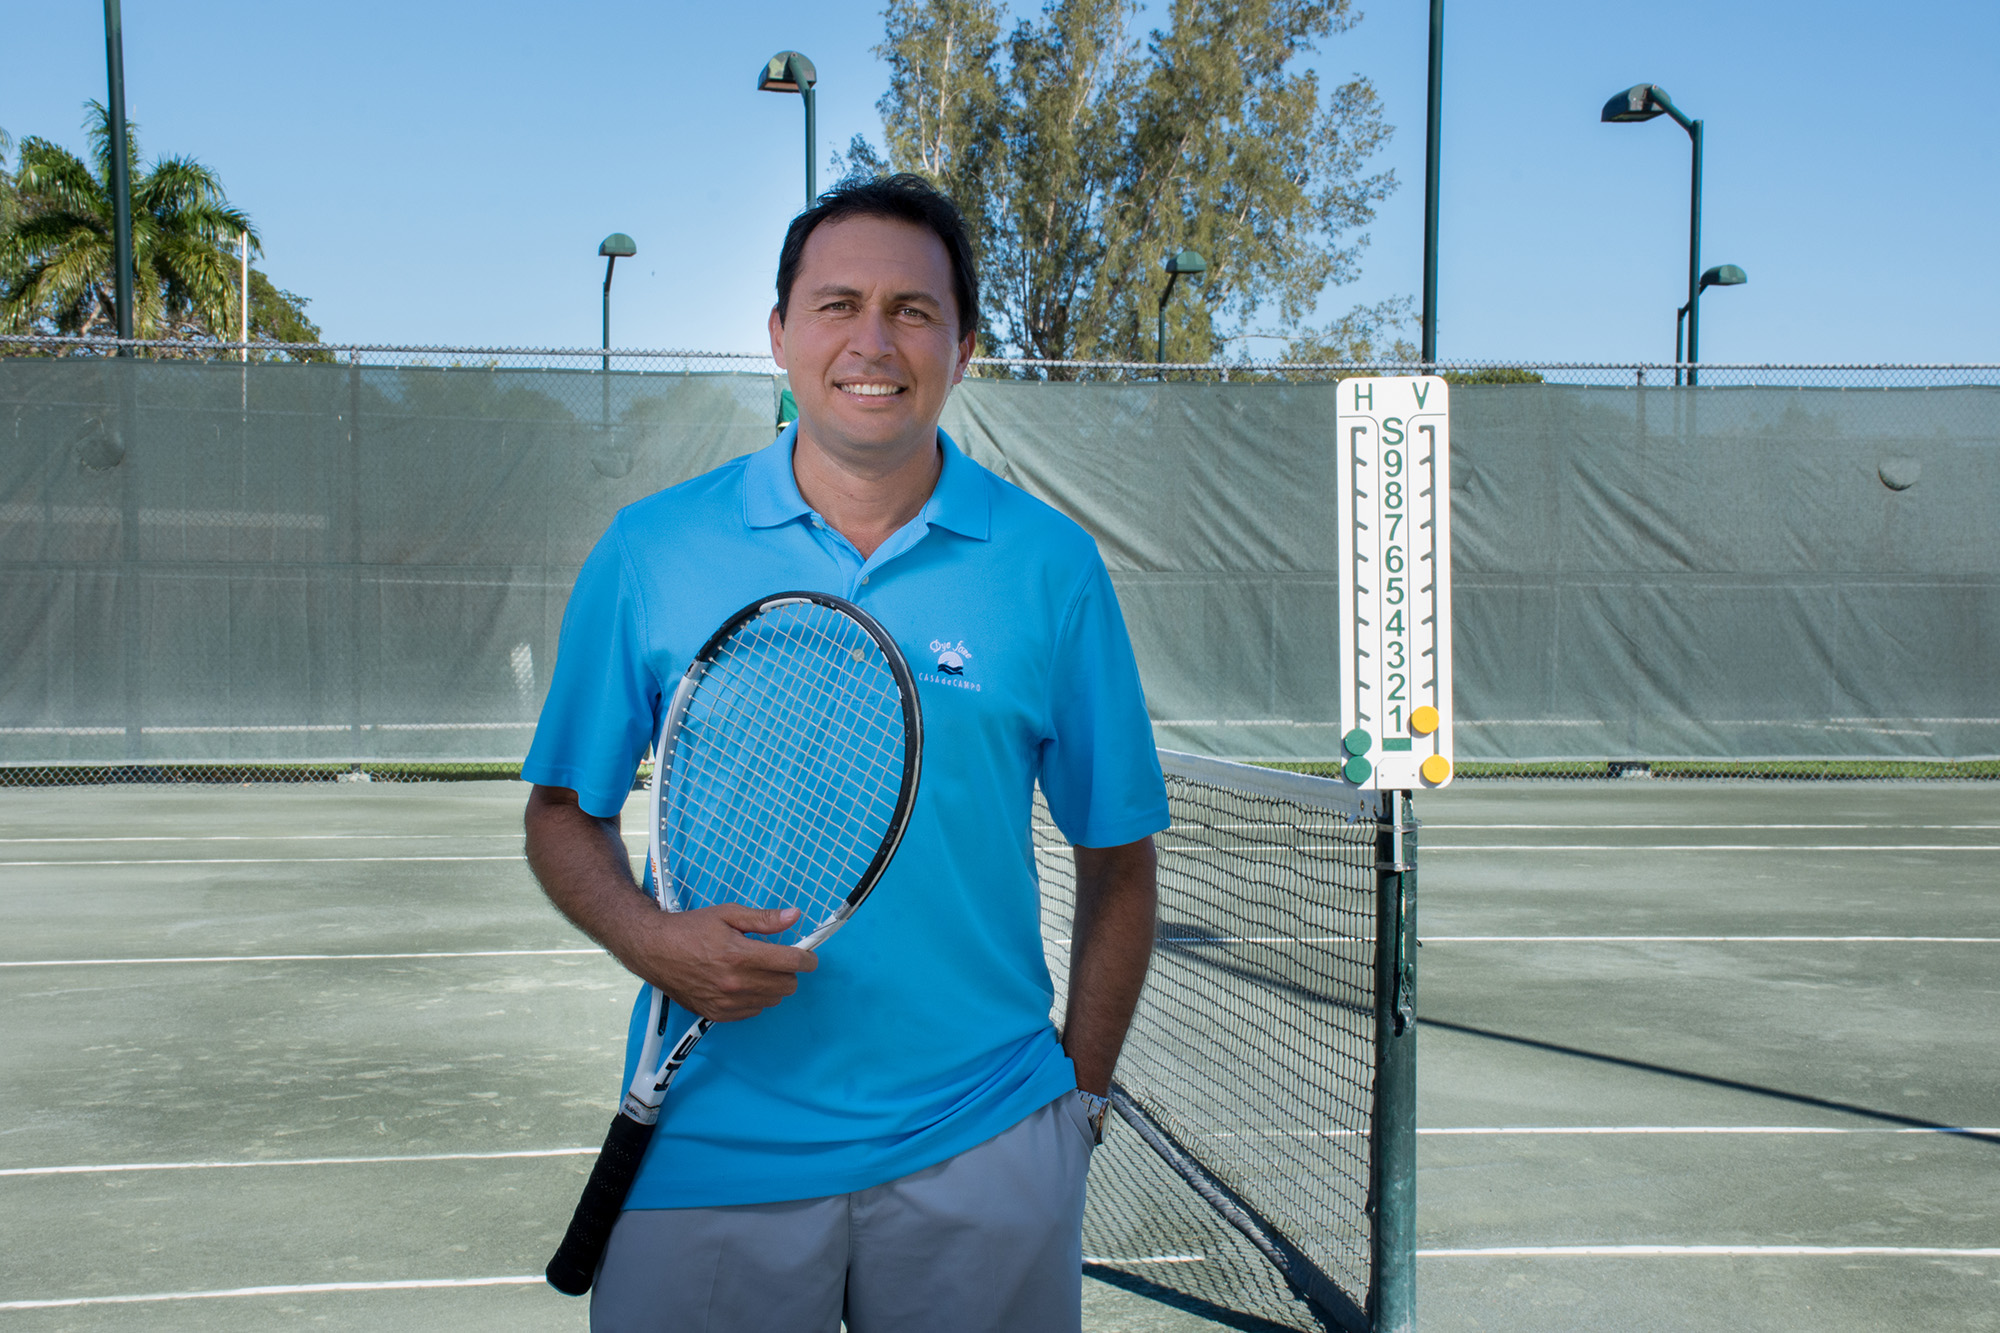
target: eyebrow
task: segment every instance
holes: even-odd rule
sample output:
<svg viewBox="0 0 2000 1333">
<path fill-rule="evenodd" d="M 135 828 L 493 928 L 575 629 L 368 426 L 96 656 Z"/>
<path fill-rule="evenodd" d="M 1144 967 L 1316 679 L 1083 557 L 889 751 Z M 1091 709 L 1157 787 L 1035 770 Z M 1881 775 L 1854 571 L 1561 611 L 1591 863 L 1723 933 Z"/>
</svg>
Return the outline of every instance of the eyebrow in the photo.
<svg viewBox="0 0 2000 1333">
<path fill-rule="evenodd" d="M 830 284 L 813 289 L 808 299 L 814 301 L 844 298 L 862 298 L 866 293 L 850 286 Z M 919 289 L 891 294 L 889 299 L 893 304 L 921 302 L 942 310 L 943 302 L 938 295 Z"/>
</svg>

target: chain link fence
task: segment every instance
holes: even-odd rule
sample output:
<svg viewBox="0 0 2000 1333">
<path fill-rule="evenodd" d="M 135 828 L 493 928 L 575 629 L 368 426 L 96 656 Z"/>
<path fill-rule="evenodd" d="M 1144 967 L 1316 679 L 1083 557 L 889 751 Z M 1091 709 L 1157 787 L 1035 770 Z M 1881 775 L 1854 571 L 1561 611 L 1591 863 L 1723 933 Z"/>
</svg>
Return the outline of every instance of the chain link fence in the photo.
<svg viewBox="0 0 2000 1333">
<path fill-rule="evenodd" d="M 968 374 L 981 378 L 1092 383 L 1201 382 L 1230 383 L 1324 383 L 1357 376 L 1437 374 L 1456 384 L 1492 385 L 1541 383 L 1634 388 L 1723 387 L 1886 389 L 2000 385 L 2000 363 L 1724 363 L 1508 361 L 1370 362 L 1328 363 L 1274 361 L 1145 362 L 983 357 L 973 357 Z M 593 349 L 143 340 L 0 334 L 0 356 L 101 357 L 125 353 L 151 359 L 251 363 L 334 364 L 389 368 L 468 370 L 614 371 L 660 375 L 718 374 L 785 375 L 768 354 L 666 349 Z"/>
<path fill-rule="evenodd" d="M 1991 535 L 2000 489 L 2000 365 L 1969 365 L 1062 363 L 986 358 L 946 424 L 975 457 L 1098 533 L 1134 629 L 1168 745 L 1322 771 L 1329 663 L 1317 632 L 1335 620 L 1329 511 L 1312 497 L 1319 462 L 1299 444 L 1328 410 L 1332 381 L 1359 374 L 1441 373 L 1454 384 L 1462 778 L 1987 778 L 1999 776 L 2000 583 Z M 10 626 L 0 673 L 0 784 L 418 780 L 513 776 L 533 728 L 570 579 L 617 507 L 763 445 L 776 430 L 786 380 L 769 357 L 684 351 L 192 343 L 0 337 L 0 622 Z M 1794 709 L 1775 687 L 1718 702 L 1745 672 L 1824 696 Z M 1797 640 L 1818 654 L 1807 670 L 1778 652 Z M 1217 660 L 1190 653 L 1189 626 L 1202 627 Z M 1776 645 L 1754 661 L 1733 643 Z M 1535 481 L 1575 477 L 1567 496 Z M 1131 490 L 1133 466 L 1158 495 Z"/>
</svg>

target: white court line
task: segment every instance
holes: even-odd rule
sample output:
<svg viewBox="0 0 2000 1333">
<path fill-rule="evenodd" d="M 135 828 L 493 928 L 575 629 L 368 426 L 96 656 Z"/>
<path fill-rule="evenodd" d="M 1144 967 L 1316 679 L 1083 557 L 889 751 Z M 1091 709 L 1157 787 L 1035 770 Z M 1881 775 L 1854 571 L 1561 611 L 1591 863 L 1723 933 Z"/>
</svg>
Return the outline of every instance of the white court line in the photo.
<svg viewBox="0 0 2000 1333">
<path fill-rule="evenodd" d="M 1907 853 L 1914 851 L 2000 851 L 1995 843 L 1863 843 L 1777 847 L 1768 843 L 1647 843 L 1643 845 L 1615 845 L 1611 843 L 1449 843 L 1422 848 L 1422 856 L 1437 853 L 1524 851 L 1531 853 L 1567 853 L 1571 851 L 1615 851 L 1619 853 L 1655 853 L 1659 851 L 1759 851 L 1763 853 Z M 65 865 L 363 865 L 367 863 L 411 863 L 415 861 L 522 861 L 522 855 L 515 853 L 509 857 L 151 857 L 129 861 L 0 861 L 0 869 Z M 1211 849 L 1207 847 L 1165 847 L 1163 854 L 1209 857 L 1235 851 L 1255 851 L 1272 855 L 1353 850 L 1340 844 L 1323 847 L 1283 847 L 1279 849 Z"/>
<path fill-rule="evenodd" d="M 1905 936 L 1889 935 L 1516 935 L 1457 936 L 1420 933 L 1420 942 L 1426 945 L 1444 943 L 1568 943 L 1701 942 L 1724 943 L 1899 943 L 2000 944 L 2000 937 Z M 1180 946 L 1288 945 L 1325 945 L 1351 943 L 1372 943 L 1372 939 L 1356 935 L 1317 937 L 1251 937 L 1167 936 L 1158 942 Z M 1069 945 L 1069 939 L 1058 939 L 1056 944 Z"/>
<path fill-rule="evenodd" d="M 1420 855 L 1448 852 L 1590 852 L 1649 853 L 1671 851 L 1708 852 L 1765 852 L 1778 853 L 1823 852 L 1852 853 L 1857 852 L 2000 851 L 2000 844 L 1987 843 L 1943 844 L 1691 844 L 1546 844 L 1538 843 L 1480 844 L 1424 843 Z M 1356 853 L 1366 849 L 1355 843 L 1303 844 L 1231 847 L 1163 846 L 1158 849 L 1160 856 L 1227 856 L 1281 858 L 1303 853 Z M 1068 843 L 1036 843 L 1036 852 L 1057 852 L 1069 850 Z"/>
<path fill-rule="evenodd" d="M 475 1161 L 596 1155 L 600 1149 L 579 1147 L 557 1149 L 401 1155 L 164 1163 L 131 1163 L 12 1168 L 0 1169 L 0 1177 L 13 1177 L 278 1167 L 413 1163 L 420 1162 Z"/>
<path fill-rule="evenodd" d="M 1426 844 L 1421 846 L 1420 856 L 1441 852 L 1495 852 L 1510 851 L 1543 852 L 1606 851 L 1625 852 L 1702 851 L 1797 853 L 1802 852 L 1871 852 L 2000 851 L 2000 844 L 1803 844 L 1797 845 L 1761 844 Z"/>
<path fill-rule="evenodd" d="M 496 856 L 472 855 L 321 857 L 210 858 L 167 858 L 111 860 L 28 860 L 0 861 L 0 868 L 75 866 L 215 865 L 264 864 L 387 863 L 524 861 L 523 854 Z"/>
<path fill-rule="evenodd" d="M 1081 1261 L 1087 1265 L 1117 1266 L 1122 1265 L 1195 1263 L 1208 1261 L 1209 1256 L 1201 1254 L 1166 1254 L 1131 1257 L 1106 1257 L 1085 1254 Z"/>
<path fill-rule="evenodd" d="M 344 1282 L 263 1286 L 216 1290 L 11 1301 L 0 1302 L 0 1311 L 63 1308 L 100 1305 L 129 1304 L 266 1296 L 521 1285 L 540 1285 L 546 1280 L 542 1275 L 449 1279 L 421 1279 L 368 1282 Z"/>
<path fill-rule="evenodd" d="M 595 1156 L 599 1148 L 574 1147 L 552 1149 L 291 1159 L 201 1161 L 191 1162 L 90 1164 L 0 1169 L 0 1178 L 283 1167 L 307 1167 L 528 1159 Z M 1621 1126 L 1583 1126 L 1575 1127 L 1450 1127 L 1418 1128 L 1419 1136 L 1464 1136 L 1763 1135 L 1767 1136 L 1828 1135 L 2000 1135 L 2000 1128 L 1990 1127 Z M 1103 1260 L 1095 1262 L 1138 1262 L 1143 1260 Z M 1349 1137 L 1345 1131 L 1324 1137 Z M 1210 1135 L 1217 1139 L 1235 1135 Z"/>
<path fill-rule="evenodd" d="M 2000 937 L 1905 936 L 1879 935 L 1537 935 L 1444 936 L 1426 934 L 1420 936 L 1423 944 L 1452 943 L 1598 943 L 1671 942 L 1742 943 L 1911 943 L 2000 944 Z"/>
<path fill-rule="evenodd" d="M 602 954 L 603 950 L 596 948 L 532 949 L 468 951 L 425 951 L 373 953 L 238 955 L 0 961 L 0 968 L 145 965 L 162 964 L 262 963 L 299 961 L 358 961 Z"/>
<path fill-rule="evenodd" d="M 1583 829 L 1588 832 L 1592 829 L 2000 829 L 2000 825 L 1869 825 L 1863 822 L 1856 825 L 1437 825 L 1425 819 L 1417 822 L 1425 829 Z"/>
<path fill-rule="evenodd" d="M 1536 1257 L 1786 1257 L 1859 1256 L 1982 1258 L 2000 1258 L 2000 1247 L 1947 1248 L 1943 1247 L 1756 1245 L 1611 1245 L 1603 1246 L 1517 1246 L 1456 1249 L 1417 1249 L 1417 1258 Z"/>
<path fill-rule="evenodd" d="M 1559 1126 L 1555 1127 L 1448 1127 L 1418 1128 L 1419 1136 L 1537 1136 L 1714 1135 L 2000 1135 L 2000 1127 L 1875 1127 L 1725 1126 Z"/>
<path fill-rule="evenodd" d="M 378 841 L 521 838 L 522 834 L 518 831 L 506 833 L 443 833 L 369 834 L 341 833 L 234 835 L 162 835 L 22 837 L 0 838 L 0 844 L 133 843 L 328 841 Z"/>
</svg>

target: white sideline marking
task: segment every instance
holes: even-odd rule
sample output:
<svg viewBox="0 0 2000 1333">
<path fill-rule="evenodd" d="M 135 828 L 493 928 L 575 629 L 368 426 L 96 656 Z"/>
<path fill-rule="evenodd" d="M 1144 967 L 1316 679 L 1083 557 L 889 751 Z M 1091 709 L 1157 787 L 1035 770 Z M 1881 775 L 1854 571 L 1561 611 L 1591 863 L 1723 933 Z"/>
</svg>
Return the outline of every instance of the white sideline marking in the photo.
<svg viewBox="0 0 2000 1333">
<path fill-rule="evenodd" d="M 14 1168 L 0 1169 L 0 1177 L 44 1176 L 271 1167 L 346 1165 L 457 1161 L 478 1161 L 596 1155 L 600 1149 L 579 1147 L 557 1149 L 400 1155 L 162 1163 L 133 1163 Z"/>
<path fill-rule="evenodd" d="M 261 1286 L 219 1290 L 139 1294 L 0 1302 L 0 1310 L 25 1310 L 248 1297 L 517 1285 L 540 1285 L 546 1280 L 542 1275 L 450 1279 L 418 1279 L 369 1282 L 346 1282 Z"/>
<path fill-rule="evenodd" d="M 539 949 L 465 951 L 423 951 L 374 953 L 238 955 L 0 961 L 0 968 L 18 967 L 110 966 L 160 964 L 260 963 L 299 961 L 357 961 L 602 954 L 599 948 L 551 948 Z"/>
<path fill-rule="evenodd" d="M 1445 1127 L 1419 1128 L 1416 1133 L 1426 1136 L 1704 1135 L 1900 1135 L 1923 1134 L 1961 1135 L 2000 1135 L 2000 1130 L 1992 1127 L 1873 1127 L 1725 1126 L 1561 1126 L 1555 1127 Z"/>
<path fill-rule="evenodd" d="M 1426 844 L 1421 847 L 1420 856 L 1443 852 L 1498 852 L 1505 851 L 1550 852 L 1602 851 L 1650 853 L 1669 851 L 1794 853 L 1801 852 L 1879 852 L 2000 851 L 2000 844 L 1835 844 L 1783 845 L 1760 844 Z"/>
<path fill-rule="evenodd" d="M 520 838 L 520 832 L 503 833 L 443 833 L 369 834 L 343 833 L 242 835 L 137 835 L 86 837 L 73 836 L 0 838 L 0 844 L 230 842 L 335 841 L 351 840 L 355 841 Z"/>
<path fill-rule="evenodd" d="M 242 835 L 151 835 L 22 837 L 0 838 L 0 844 L 119 843 L 134 842 L 245 842 L 373 840 L 490 839 L 517 839 L 523 836 L 519 831 L 504 833 L 432 833 L 376 834 L 341 833 Z M 647 832 L 641 829 L 623 831 L 622 836 L 629 838 L 646 838 Z"/>
<path fill-rule="evenodd" d="M 1415 1252 L 1419 1258 L 1518 1257 L 1799 1257 L 1852 1256 L 2000 1258 L 2000 1247 L 1946 1248 L 1942 1247 L 1757 1245 L 1615 1245 L 1607 1246 L 1519 1246 L 1454 1249 L 1420 1249 Z"/>
<path fill-rule="evenodd" d="M 1548 823 L 1451 823 L 1420 821 L 1422 829 L 1487 830 L 1774 830 L 1902 829 L 1958 831 L 1965 830 L 1989 830 L 2000 828 L 2000 824 L 1990 823 L 1955 824 L 1908 824 L 1853 822 L 1845 823 Z"/>
<path fill-rule="evenodd" d="M 171 858 L 104 860 L 28 860 L 0 861 L 0 867 L 117 866 L 172 865 L 290 864 L 369 863 L 525 861 L 521 853 L 509 855 L 457 855 L 403 856 L 219 858 Z"/>
<path fill-rule="evenodd" d="M 1423 934 L 1420 940 L 1425 944 L 1449 943 L 1668 942 L 1759 943 L 1925 943 L 2000 944 L 2000 937 L 1898 936 L 1888 935 L 1628 935 L 1448 936 Z"/>
<path fill-rule="evenodd" d="M 1200 1254 L 1164 1254 L 1133 1257 L 1111 1257 L 1084 1255 L 1082 1259 L 1083 1264 L 1110 1266 L 1144 1264 L 1166 1264 L 1207 1262 L 1208 1256 Z"/>
<path fill-rule="evenodd" d="M 1452 852 L 1563 852 L 1602 851 L 1611 852 L 1714 851 L 1790 853 L 1803 852 L 2000 852 L 2000 844 L 1872 844 L 1780 846 L 1764 844 L 1661 844 L 1639 845 L 1583 844 L 1446 844 L 1425 846 L 1422 855 Z M 0 861 L 0 868 L 100 866 L 462 862 L 525 861 L 522 853 L 503 855 L 460 855 L 311 857 L 94 859 Z M 1253 852 L 1279 856 L 1307 852 L 1334 852 L 1355 850 L 1351 846 L 1331 845 L 1276 848 L 1161 848 L 1162 855 L 1218 855 Z"/>
</svg>

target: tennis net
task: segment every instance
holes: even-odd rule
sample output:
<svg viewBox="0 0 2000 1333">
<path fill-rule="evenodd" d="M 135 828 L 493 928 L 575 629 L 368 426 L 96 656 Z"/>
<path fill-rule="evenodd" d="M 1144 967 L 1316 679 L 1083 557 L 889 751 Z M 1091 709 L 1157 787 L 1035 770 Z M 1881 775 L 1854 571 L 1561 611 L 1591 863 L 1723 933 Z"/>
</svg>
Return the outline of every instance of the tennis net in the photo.
<svg viewBox="0 0 2000 1333">
<path fill-rule="evenodd" d="M 1159 839 L 1161 908 L 1152 969 L 1118 1068 L 1116 1113 L 1093 1163 L 1084 1231 L 1085 1268 L 1095 1276 L 1243 1328 L 1374 1330 L 1380 1323 L 1383 1264 L 1398 1272 L 1397 1255 L 1383 1253 L 1410 1229 L 1382 1218 L 1382 1182 L 1400 1154 L 1403 1181 L 1409 1176 L 1407 1116 L 1383 1118 L 1385 1035 L 1394 1042 L 1399 995 L 1384 992 L 1384 979 L 1405 978 L 1403 1023 L 1414 1036 L 1407 1005 L 1414 973 L 1395 951 L 1378 957 L 1378 938 L 1405 936 L 1399 915 L 1384 913 L 1385 892 L 1411 903 L 1415 876 L 1393 873 L 1395 840 L 1376 797 L 1336 782 L 1162 751 L 1173 824 Z M 1067 981 L 1075 873 L 1069 849 L 1043 809 L 1037 809 L 1036 849 L 1043 889 L 1044 938 L 1060 1014 Z"/>
</svg>

